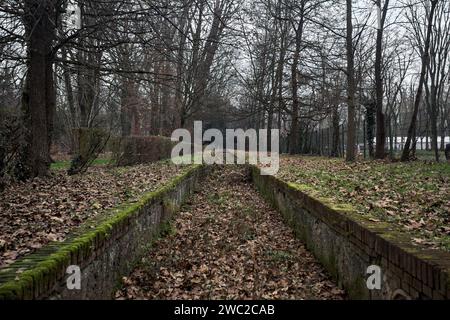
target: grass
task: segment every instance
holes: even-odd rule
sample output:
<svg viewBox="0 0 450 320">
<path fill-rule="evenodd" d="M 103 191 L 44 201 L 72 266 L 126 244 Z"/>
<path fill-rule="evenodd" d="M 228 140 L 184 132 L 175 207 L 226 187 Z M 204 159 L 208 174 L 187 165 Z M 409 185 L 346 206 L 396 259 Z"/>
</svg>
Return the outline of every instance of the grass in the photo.
<svg viewBox="0 0 450 320">
<path fill-rule="evenodd" d="M 304 192 L 317 194 L 328 199 L 337 204 L 351 204 L 360 214 L 368 217 L 375 221 L 389 222 L 399 226 L 414 236 L 415 241 L 435 247 L 450 248 L 450 163 L 441 163 L 418 161 L 405 163 L 399 162 L 392 163 L 383 161 L 361 161 L 354 163 L 347 163 L 341 159 L 334 159 L 318 157 L 282 157 L 278 177 L 288 182 L 301 184 L 307 186 Z"/>
<path fill-rule="evenodd" d="M 64 160 L 62 161 L 56 161 L 52 163 L 50 167 L 52 171 L 53 170 L 65 170 L 69 168 L 70 166 L 71 161 L 69 160 Z M 93 161 L 92 166 L 105 166 L 111 163 L 111 159 L 103 158 L 98 158 Z"/>
<path fill-rule="evenodd" d="M 223 191 L 225 192 L 216 193 L 212 193 L 208 194 L 207 199 L 208 203 L 209 203 L 212 205 L 217 205 L 221 207 L 222 208 L 226 207 L 227 200 L 228 201 L 231 197 L 231 193 L 227 191 Z"/>
<path fill-rule="evenodd" d="M 291 261 L 293 258 L 292 254 L 289 252 L 281 250 L 272 250 L 270 249 L 266 251 L 266 255 L 268 256 L 270 260 L 276 263 L 281 263 L 285 261 Z"/>
<path fill-rule="evenodd" d="M 435 155 L 434 151 L 430 150 L 416 150 L 416 156 L 418 160 L 422 160 L 433 161 L 435 160 Z M 444 151 L 439 151 L 439 157 L 440 161 L 445 161 L 445 155 Z M 396 151 L 395 153 L 394 151 L 394 156 L 399 159 L 401 158 L 402 152 L 403 151 Z"/>
</svg>

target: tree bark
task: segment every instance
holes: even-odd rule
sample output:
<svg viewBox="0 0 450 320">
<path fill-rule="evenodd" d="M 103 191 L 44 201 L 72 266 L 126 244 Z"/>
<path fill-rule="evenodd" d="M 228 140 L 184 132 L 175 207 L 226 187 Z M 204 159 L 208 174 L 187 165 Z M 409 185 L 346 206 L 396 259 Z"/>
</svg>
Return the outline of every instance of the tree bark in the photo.
<svg viewBox="0 0 450 320">
<path fill-rule="evenodd" d="M 374 138 L 375 116 L 375 112 L 376 106 L 374 102 L 370 101 L 368 105 L 366 107 L 366 134 L 368 147 L 369 155 L 370 159 L 375 157 L 374 146 Z"/>
<path fill-rule="evenodd" d="M 27 41 L 27 71 L 26 82 L 22 97 L 23 122 L 26 129 L 25 144 L 21 152 L 21 160 L 16 169 L 16 175 L 22 179 L 47 175 L 51 161 L 50 156 L 50 149 L 53 126 L 53 119 L 55 111 L 55 96 L 53 72 L 53 60 L 52 43 L 55 38 L 56 22 L 59 11 L 56 7 L 58 1 L 25 0 L 24 5 L 24 15 L 25 37 Z"/>
<path fill-rule="evenodd" d="M 385 143 L 386 139 L 385 124 L 385 116 L 383 112 L 383 90 L 382 67 L 382 44 L 384 25 L 389 3 L 389 0 L 385 0 L 384 6 L 381 10 L 381 0 L 377 0 L 377 5 L 380 11 L 382 11 L 377 31 L 376 48 L 375 74 L 376 92 L 376 123 L 377 127 L 376 134 L 376 146 L 375 157 L 378 159 L 383 159 L 385 156 Z"/>
<path fill-rule="evenodd" d="M 332 143 L 330 156 L 333 157 L 338 157 L 339 155 L 339 118 L 338 105 L 334 105 L 336 106 L 333 106 L 332 121 Z"/>
<path fill-rule="evenodd" d="M 291 68 L 291 76 L 292 96 L 291 127 L 289 138 L 289 153 L 294 154 L 298 152 L 298 136 L 299 126 L 298 122 L 299 118 L 299 109 L 298 86 L 298 69 L 300 53 L 303 31 L 304 18 L 303 14 L 304 8 L 304 1 L 302 1 L 301 8 L 301 14 L 299 23 L 295 31 L 295 48 L 293 56 L 293 60 Z"/>
<path fill-rule="evenodd" d="M 346 21 L 347 25 L 346 32 L 346 40 L 347 62 L 347 78 L 348 110 L 347 138 L 346 153 L 346 161 L 354 161 L 356 158 L 356 151 L 355 147 L 356 135 L 356 125 L 355 121 L 356 109 L 355 102 L 356 84 L 354 70 L 354 62 L 353 39 L 352 10 L 352 0 L 347 0 L 347 14 Z"/>
</svg>

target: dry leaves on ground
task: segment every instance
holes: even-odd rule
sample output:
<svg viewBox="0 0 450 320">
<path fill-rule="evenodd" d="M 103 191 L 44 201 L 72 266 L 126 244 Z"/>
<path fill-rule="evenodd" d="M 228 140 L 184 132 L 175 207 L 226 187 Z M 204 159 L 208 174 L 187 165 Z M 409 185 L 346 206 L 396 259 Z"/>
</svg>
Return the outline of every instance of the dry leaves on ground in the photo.
<svg viewBox="0 0 450 320">
<path fill-rule="evenodd" d="M 432 163 L 419 161 L 408 163 L 392 163 L 385 161 L 363 161 L 352 163 L 347 163 L 341 159 L 335 159 L 315 157 L 286 156 L 281 158 L 280 170 L 277 176 L 286 181 L 306 185 L 312 188 L 309 192 L 317 192 L 321 195 L 332 199 L 338 203 L 350 203 L 363 215 L 367 215 L 370 219 L 388 222 L 415 236 L 414 242 L 434 248 L 450 249 L 450 163 Z"/>
<path fill-rule="evenodd" d="M 202 185 L 204 186 L 182 209 L 168 231 L 166 236 L 159 240 L 130 276 L 123 279 L 124 287 L 116 293 L 116 299 L 343 299 L 343 293 L 328 277 L 324 270 L 293 233 L 283 222 L 281 215 L 270 207 L 252 187 L 244 168 L 225 166 L 213 172 Z"/>
<path fill-rule="evenodd" d="M 54 171 L 50 177 L 41 179 L 37 178 L 24 183 L 15 183 L 7 187 L 0 195 L 0 266 L 8 265 L 19 257 L 34 251 L 51 241 L 62 241 L 71 231 L 89 218 L 126 201 L 133 201 L 143 193 L 154 190 L 176 175 L 180 173 L 183 167 L 176 166 L 168 162 L 160 162 L 151 164 L 120 168 L 93 167 L 84 175 L 69 176 L 63 171 Z"/>
</svg>

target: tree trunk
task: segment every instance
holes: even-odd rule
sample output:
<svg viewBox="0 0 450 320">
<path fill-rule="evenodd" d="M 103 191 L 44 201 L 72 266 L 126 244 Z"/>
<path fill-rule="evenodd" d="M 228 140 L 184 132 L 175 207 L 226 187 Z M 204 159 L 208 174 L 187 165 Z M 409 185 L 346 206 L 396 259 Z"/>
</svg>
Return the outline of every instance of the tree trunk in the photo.
<svg viewBox="0 0 450 320">
<path fill-rule="evenodd" d="M 431 90 L 431 95 L 430 100 L 431 104 L 430 109 L 430 115 L 431 133 L 432 137 L 431 144 L 432 149 L 434 152 L 436 161 L 439 162 L 439 156 L 438 139 L 437 118 L 438 114 L 436 96 L 436 92 L 437 88 L 436 87 L 432 85 Z"/>
<path fill-rule="evenodd" d="M 339 155 L 339 117 L 338 106 L 336 105 L 337 106 L 333 106 L 332 121 L 332 143 L 330 156 L 333 157 L 338 157 Z"/>
<path fill-rule="evenodd" d="M 77 122 L 77 115 L 75 107 L 75 101 L 73 91 L 71 75 L 70 70 L 66 64 L 62 64 L 65 91 L 66 91 L 67 104 L 69 109 L 70 117 L 69 121 L 70 127 L 68 131 L 68 134 L 70 138 L 70 144 L 69 149 L 70 147 L 69 153 L 72 154 L 75 152 L 76 145 L 75 139 L 75 135 L 73 134 L 73 130 L 78 127 Z M 63 59 L 66 60 L 67 58 L 67 53 L 65 47 L 61 48 Z"/>
<path fill-rule="evenodd" d="M 295 48 L 293 56 L 293 62 L 291 68 L 291 76 L 292 98 L 292 104 L 291 125 L 289 147 L 289 153 L 294 154 L 298 152 L 298 132 L 299 128 L 298 125 L 299 113 L 298 82 L 298 68 L 300 53 L 303 31 L 303 10 L 304 8 L 302 0 L 301 14 L 299 24 L 295 32 Z"/>
<path fill-rule="evenodd" d="M 57 18 L 56 1 L 25 0 L 24 5 L 24 15 L 25 37 L 27 41 L 27 77 L 22 99 L 23 122 L 26 129 L 25 145 L 21 153 L 21 162 L 16 169 L 16 175 L 22 179 L 46 175 L 50 165 L 50 149 L 55 107 L 55 96 L 53 72 L 53 60 L 52 43 L 55 37 L 56 25 L 53 20 Z"/>
<path fill-rule="evenodd" d="M 394 156 L 394 151 L 393 136 L 393 132 L 391 120 L 391 118 L 389 115 L 388 120 L 388 124 L 389 142 L 389 148 L 390 158 L 392 159 Z"/>
<path fill-rule="evenodd" d="M 356 140 L 356 128 L 355 119 L 356 109 L 355 102 L 356 84 L 354 72 L 354 62 L 353 39 L 352 11 L 352 0 L 347 0 L 347 21 L 346 40 L 347 62 L 347 80 L 348 88 L 347 86 L 348 102 L 348 121 L 347 136 L 346 157 L 346 161 L 354 161 L 356 158 L 355 142 Z"/>
<path fill-rule="evenodd" d="M 375 155 L 374 150 L 374 138 L 375 116 L 375 111 L 376 105 L 372 102 L 371 102 L 367 105 L 366 110 L 366 132 L 369 155 L 370 158 L 374 158 Z"/>
<path fill-rule="evenodd" d="M 385 126 L 385 116 L 383 112 L 383 90 L 382 67 L 382 41 L 383 35 L 384 23 L 386 16 L 389 3 L 389 0 L 385 0 L 384 6 L 381 10 L 381 0 L 377 0 L 377 5 L 379 9 L 382 13 L 380 11 L 379 24 L 377 31 L 376 46 L 375 76 L 376 90 L 376 123 L 377 127 L 376 136 L 376 148 L 375 157 L 378 159 L 383 159 L 385 156 L 385 143 L 386 139 Z"/>
</svg>

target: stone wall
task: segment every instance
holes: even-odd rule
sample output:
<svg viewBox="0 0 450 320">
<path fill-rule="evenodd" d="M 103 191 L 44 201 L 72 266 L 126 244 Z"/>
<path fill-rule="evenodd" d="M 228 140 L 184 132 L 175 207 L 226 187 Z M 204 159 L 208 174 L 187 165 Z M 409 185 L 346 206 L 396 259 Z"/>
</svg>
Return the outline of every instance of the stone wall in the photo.
<svg viewBox="0 0 450 320">
<path fill-rule="evenodd" d="M 5 299 L 110 299 L 120 282 L 121 277 L 129 273 L 146 248 L 158 235 L 160 230 L 175 211 L 179 209 L 186 196 L 191 194 L 206 170 L 204 166 L 192 166 L 188 171 L 174 179 L 156 191 L 146 194 L 139 202 L 127 205 L 115 210 L 109 217 L 98 223 L 94 229 L 87 227 L 80 230 L 64 243 L 54 243 L 31 255 L 27 256 L 8 267 L 0 270 L 0 300 Z M 67 275 L 66 270 L 69 265 L 79 266 L 81 270 L 81 289 L 67 289 Z"/>
<path fill-rule="evenodd" d="M 304 186 L 284 182 L 272 176 L 261 176 L 258 167 L 251 167 L 253 181 L 260 192 L 280 211 L 299 237 L 304 241 L 307 247 L 321 262 L 341 287 L 345 289 L 351 299 L 450 299 L 450 253 L 437 250 L 432 250 L 413 245 L 409 236 L 396 229 L 391 224 L 369 220 L 356 213 L 350 206 L 336 205 L 326 199 L 308 196 Z M 381 267 L 381 288 L 369 290 L 366 283 L 369 276 L 366 272 L 369 265 L 375 265 Z"/>
</svg>

